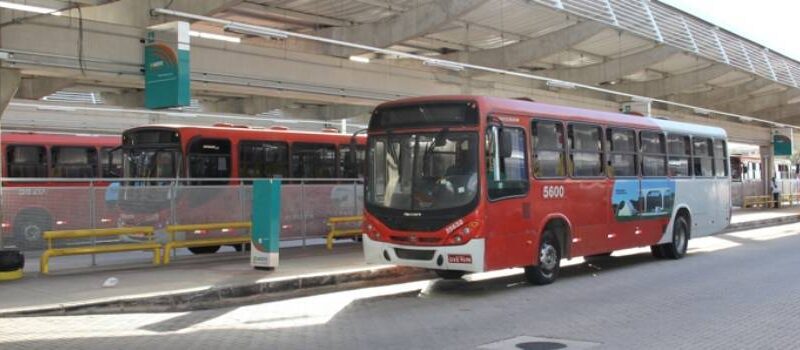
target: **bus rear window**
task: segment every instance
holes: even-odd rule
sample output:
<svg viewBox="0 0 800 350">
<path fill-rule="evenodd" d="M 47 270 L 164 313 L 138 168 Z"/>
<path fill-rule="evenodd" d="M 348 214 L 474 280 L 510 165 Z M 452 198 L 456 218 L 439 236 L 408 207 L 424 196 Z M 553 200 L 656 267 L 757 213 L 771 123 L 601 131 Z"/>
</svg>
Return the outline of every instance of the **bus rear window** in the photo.
<svg viewBox="0 0 800 350">
<path fill-rule="evenodd" d="M 415 128 L 435 126 L 467 126 L 478 125 L 478 110 L 477 105 L 473 102 L 452 102 L 448 103 L 432 103 L 393 107 L 381 108 L 375 111 L 370 121 L 369 130 L 401 128 Z"/>
<path fill-rule="evenodd" d="M 8 164 L 7 169 L 8 173 L 7 176 L 12 177 L 28 178 L 47 177 L 47 160 L 45 147 L 41 146 L 25 146 L 9 145 L 7 148 L 6 158 Z"/>
<path fill-rule="evenodd" d="M 92 178 L 97 176 L 97 158 L 96 149 L 92 147 L 52 147 L 51 151 L 53 164 L 53 177 L 74 178 Z"/>
</svg>

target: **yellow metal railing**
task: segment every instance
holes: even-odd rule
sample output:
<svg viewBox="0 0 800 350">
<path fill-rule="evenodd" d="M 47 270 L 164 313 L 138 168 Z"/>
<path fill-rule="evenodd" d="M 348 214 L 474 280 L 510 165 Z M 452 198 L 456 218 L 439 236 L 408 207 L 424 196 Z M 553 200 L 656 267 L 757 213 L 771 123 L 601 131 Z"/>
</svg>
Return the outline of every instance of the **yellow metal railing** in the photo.
<svg viewBox="0 0 800 350">
<path fill-rule="evenodd" d="M 49 258 L 56 256 L 81 255 L 129 251 L 153 250 L 153 264 L 156 265 L 160 264 L 160 259 L 161 245 L 153 240 L 154 229 L 151 227 L 137 227 L 98 229 L 58 230 L 44 232 L 43 236 L 47 242 L 47 250 L 45 250 L 40 258 L 40 272 L 44 274 L 49 273 Z M 148 240 L 142 242 L 89 246 L 58 248 L 53 248 L 53 241 L 69 239 L 127 235 L 130 234 L 140 234 L 146 236 Z"/>
<path fill-rule="evenodd" d="M 341 237 L 356 237 L 361 235 L 362 231 L 360 227 L 354 228 L 350 227 L 346 228 L 337 227 L 337 225 L 344 224 L 351 224 L 355 222 L 361 223 L 363 219 L 363 216 L 360 215 L 356 216 L 334 217 L 328 217 L 327 224 L 330 228 L 326 237 L 326 246 L 328 250 L 332 249 L 334 239 Z"/>
<path fill-rule="evenodd" d="M 210 246 L 228 245 L 245 244 L 250 242 L 250 235 L 223 237 L 214 237 L 185 240 L 175 240 L 175 234 L 179 232 L 214 231 L 240 229 L 251 229 L 251 222 L 227 222 L 223 223 L 194 224 L 174 225 L 168 225 L 165 230 L 170 237 L 170 241 L 163 246 L 163 264 L 170 264 L 170 253 L 177 248 L 203 247 Z"/>
</svg>

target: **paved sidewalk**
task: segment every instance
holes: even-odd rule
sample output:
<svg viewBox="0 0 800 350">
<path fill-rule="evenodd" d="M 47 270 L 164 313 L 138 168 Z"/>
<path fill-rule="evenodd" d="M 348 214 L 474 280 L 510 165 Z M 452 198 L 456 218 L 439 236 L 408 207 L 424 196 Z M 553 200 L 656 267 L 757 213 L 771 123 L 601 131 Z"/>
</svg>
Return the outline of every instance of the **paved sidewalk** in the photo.
<svg viewBox="0 0 800 350">
<path fill-rule="evenodd" d="M 57 257 L 51 261 L 51 275 L 38 275 L 38 260 L 35 254 L 27 254 L 26 275 L 22 280 L 0 283 L 0 315 L 14 311 L 38 309 L 51 311 L 76 309 L 80 306 L 128 301 L 113 307 L 136 311 L 136 303 L 129 300 L 155 299 L 164 310 L 179 308 L 182 303 L 204 302 L 210 305 L 227 297 L 233 298 L 319 287 L 330 287 L 336 284 L 393 277 L 421 271 L 398 271 L 390 266 L 367 266 L 364 262 L 360 244 L 347 242 L 338 244 L 330 252 L 322 246 L 311 246 L 304 248 L 282 248 L 280 266 L 274 271 L 253 270 L 249 264 L 249 253 L 237 253 L 228 248 L 228 252 L 209 255 L 190 255 L 184 249 L 172 265 L 152 267 L 149 254 L 139 252 L 97 255 L 97 266 L 91 267 L 91 256 Z M 800 208 L 734 210 L 731 227 L 727 231 L 739 230 L 800 221 Z M 115 287 L 104 288 L 103 284 L 110 276 L 119 280 Z"/>
<path fill-rule="evenodd" d="M 140 262 L 89 268 L 74 268 L 76 262 L 63 257 L 60 267 L 56 261 L 51 275 L 27 273 L 24 279 L 0 284 L 0 314 L 30 309 L 64 309 L 83 304 L 100 304 L 122 299 L 131 300 L 174 294 L 190 298 L 208 298 L 208 292 L 223 293 L 245 293 L 239 289 L 249 286 L 262 285 L 277 292 L 308 287 L 299 284 L 321 283 L 325 285 L 337 284 L 335 280 L 309 281 L 316 276 L 330 277 L 338 275 L 340 279 L 366 279 L 370 276 L 392 268 L 391 266 L 368 266 L 364 263 L 360 244 L 337 244 L 334 250 L 328 251 L 322 246 L 282 249 L 279 267 L 273 271 L 255 270 L 249 264 L 249 255 L 234 252 L 201 256 L 184 256 L 165 266 L 149 266 L 146 254 L 131 257 L 129 261 Z M 112 276 L 119 281 L 114 287 L 103 287 L 104 282 Z M 36 258 L 29 260 L 26 265 L 39 266 Z M 62 270 L 64 265 L 73 266 L 72 270 Z M 77 257 L 82 258 L 85 267 L 87 257 Z M 128 302 L 129 307 L 136 306 Z"/>
</svg>

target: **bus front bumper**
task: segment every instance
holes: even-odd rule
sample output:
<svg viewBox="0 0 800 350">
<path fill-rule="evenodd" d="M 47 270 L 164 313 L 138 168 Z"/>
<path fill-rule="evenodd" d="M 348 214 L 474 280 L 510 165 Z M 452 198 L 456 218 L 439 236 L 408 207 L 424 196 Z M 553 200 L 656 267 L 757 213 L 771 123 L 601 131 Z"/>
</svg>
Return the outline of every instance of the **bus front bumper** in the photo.
<svg viewBox="0 0 800 350">
<path fill-rule="evenodd" d="M 456 270 L 474 272 L 484 272 L 485 239 L 473 239 L 463 245 L 430 247 L 426 246 L 411 246 L 394 244 L 372 240 L 364 233 L 363 238 L 364 253 L 367 264 L 390 264 L 431 269 Z"/>
</svg>

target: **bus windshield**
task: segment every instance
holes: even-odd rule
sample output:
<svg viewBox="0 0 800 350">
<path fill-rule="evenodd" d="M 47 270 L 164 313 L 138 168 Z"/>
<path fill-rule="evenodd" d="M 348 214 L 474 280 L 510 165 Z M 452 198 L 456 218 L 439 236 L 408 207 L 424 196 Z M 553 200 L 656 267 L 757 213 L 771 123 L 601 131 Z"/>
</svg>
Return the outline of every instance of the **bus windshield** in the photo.
<svg viewBox="0 0 800 350">
<path fill-rule="evenodd" d="M 448 209 L 466 205 L 474 199 L 478 191 L 477 164 L 477 134 L 473 132 L 450 132 L 443 129 L 437 133 L 401 134 L 390 134 L 371 137 L 369 143 L 370 167 L 368 181 L 368 203 L 375 206 L 394 209 L 419 211 Z"/>
<path fill-rule="evenodd" d="M 126 178 L 174 178 L 177 174 L 176 167 L 178 156 L 178 150 L 162 149 L 131 149 L 126 152 L 123 166 Z"/>
</svg>

